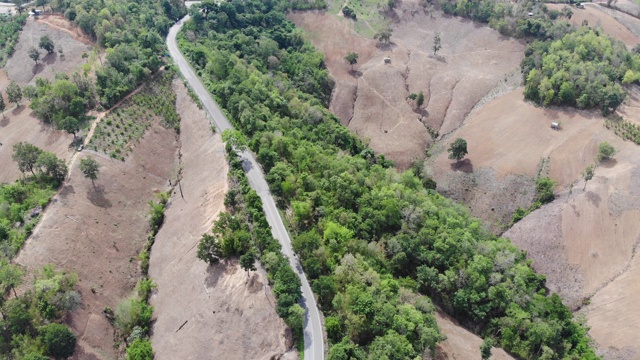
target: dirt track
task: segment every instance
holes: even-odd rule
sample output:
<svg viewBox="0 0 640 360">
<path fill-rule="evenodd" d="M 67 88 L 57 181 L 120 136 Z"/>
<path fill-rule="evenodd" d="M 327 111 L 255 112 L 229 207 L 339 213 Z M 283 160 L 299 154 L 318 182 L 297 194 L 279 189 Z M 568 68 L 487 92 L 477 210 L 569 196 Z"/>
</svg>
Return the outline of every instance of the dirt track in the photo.
<svg viewBox="0 0 640 360">
<path fill-rule="evenodd" d="M 224 210 L 223 200 L 227 187 L 227 165 L 224 156 L 224 146 L 219 135 L 212 136 L 208 120 L 192 101 L 181 82 L 175 81 L 174 85 L 177 95 L 177 108 L 181 116 L 181 162 L 182 176 L 181 187 L 176 188 L 170 200 L 164 225 L 158 234 L 151 255 L 150 274 L 158 287 L 151 300 L 158 320 L 154 323 L 152 340 L 157 359 L 196 359 L 213 358 L 236 359 L 268 359 L 273 355 L 285 353 L 291 345 L 286 338 L 286 326 L 274 310 L 275 300 L 264 276 L 256 271 L 248 276 L 235 261 L 212 267 L 196 258 L 196 247 L 201 235 L 209 230 L 219 211 Z M 286 358 L 297 359 L 296 351 L 287 354 Z M 176 331 L 186 321 L 185 326 Z"/>
</svg>

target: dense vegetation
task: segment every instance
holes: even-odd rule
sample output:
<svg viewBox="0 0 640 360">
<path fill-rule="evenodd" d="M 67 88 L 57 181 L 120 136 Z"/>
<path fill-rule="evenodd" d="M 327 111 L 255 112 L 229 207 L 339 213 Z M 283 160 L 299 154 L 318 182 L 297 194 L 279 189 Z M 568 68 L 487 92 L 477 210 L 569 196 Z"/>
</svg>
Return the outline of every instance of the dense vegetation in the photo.
<svg viewBox="0 0 640 360">
<path fill-rule="evenodd" d="M 171 87 L 174 76 L 173 71 L 166 71 L 159 74 L 145 84 L 143 88 L 105 116 L 97 125 L 88 147 L 106 154 L 115 159 L 124 160 L 127 154 L 131 151 L 133 143 L 139 140 L 147 129 L 158 119 L 163 126 L 179 131 L 179 123 L 180 119 L 175 108 L 176 96 Z"/>
<path fill-rule="evenodd" d="M 604 115 L 608 115 L 622 103 L 626 94 L 620 83 L 636 82 L 640 77 L 640 56 L 630 53 L 623 44 L 604 35 L 600 31 L 583 27 L 554 41 L 535 42 L 527 48 L 522 66 L 525 77 L 525 97 L 542 105 L 562 105 L 575 106 L 582 109 L 599 108 Z"/>
<path fill-rule="evenodd" d="M 478 333 L 495 339 L 500 346 L 521 358 L 596 358 L 584 328 L 573 320 L 572 315 L 556 294 L 550 295 L 544 285 L 546 279 L 533 271 L 525 255 L 507 240 L 491 236 L 464 208 L 425 188 L 430 183 L 409 172 L 400 174 L 348 132 L 325 108 L 332 87 L 321 56 L 302 40 L 276 1 L 236 0 L 217 5 L 210 1 L 200 5 L 205 11 L 185 26 L 180 41 L 181 47 L 235 125 L 246 137 L 249 148 L 257 153 L 273 193 L 288 217 L 294 238 L 293 243 L 325 314 L 331 359 L 364 358 L 406 359 L 418 356 L 442 338 L 433 319 L 433 306 L 427 295 L 449 313 Z M 214 233 L 216 238 L 233 239 L 230 243 L 251 244 L 232 248 L 238 255 L 257 246 L 263 263 L 268 263 L 260 236 L 247 236 L 241 224 L 230 221 Z M 207 249 L 218 249 L 210 240 Z"/>
<path fill-rule="evenodd" d="M 0 357 L 10 359 L 46 359 L 50 357 L 61 358 L 66 358 L 73 354 L 76 344 L 76 337 L 65 325 L 57 323 L 69 312 L 76 309 L 81 303 L 80 294 L 72 289 L 77 280 L 75 275 L 57 271 L 51 266 L 45 266 L 41 271 L 33 273 L 33 283 L 26 287 L 19 295 L 15 290 L 22 282 L 25 273 L 18 266 L 9 264 L 3 261 L 0 265 L 0 288 L 2 292 L 0 299 L 0 313 L 3 317 L 0 321 Z"/>
<path fill-rule="evenodd" d="M 170 0 L 156 1 L 152 0 L 130 1 L 107 0 L 103 1 L 79 0 L 52 0 L 51 6 L 54 11 L 63 12 L 67 18 L 107 49 L 106 63 L 96 73 L 97 92 L 100 102 L 104 107 L 109 108 L 156 72 L 162 64 L 161 56 L 164 52 L 164 37 L 175 20 L 187 13 L 183 2 L 178 0 Z"/>
<path fill-rule="evenodd" d="M 26 21 L 26 15 L 21 15 L 17 16 L 0 16 L 0 67 L 4 66 L 8 57 L 12 55 L 19 36 L 19 33 Z"/>
</svg>

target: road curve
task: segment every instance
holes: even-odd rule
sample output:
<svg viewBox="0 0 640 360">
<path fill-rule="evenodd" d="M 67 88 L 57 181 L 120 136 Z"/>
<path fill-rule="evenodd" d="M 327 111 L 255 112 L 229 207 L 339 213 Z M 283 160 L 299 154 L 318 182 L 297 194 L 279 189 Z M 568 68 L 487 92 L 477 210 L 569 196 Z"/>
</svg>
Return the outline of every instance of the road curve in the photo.
<svg viewBox="0 0 640 360">
<path fill-rule="evenodd" d="M 290 237 L 284 225 L 261 169 L 255 158 L 251 152 L 246 151 L 241 154 L 244 161 L 244 167 L 251 186 L 261 198 L 267 220 L 272 229 L 272 234 L 281 244 L 283 254 L 287 257 L 292 268 L 299 275 L 302 285 L 302 295 L 301 306 L 305 309 L 304 330 L 304 360 L 324 360 L 324 344 L 323 331 L 318 308 L 310 286 L 299 262 L 292 249 Z M 213 124 L 222 132 L 233 127 L 211 96 L 179 50 L 176 41 L 176 36 L 183 25 L 189 19 L 187 15 L 170 28 L 166 42 L 171 56 L 185 78 L 202 103 L 208 113 Z"/>
</svg>

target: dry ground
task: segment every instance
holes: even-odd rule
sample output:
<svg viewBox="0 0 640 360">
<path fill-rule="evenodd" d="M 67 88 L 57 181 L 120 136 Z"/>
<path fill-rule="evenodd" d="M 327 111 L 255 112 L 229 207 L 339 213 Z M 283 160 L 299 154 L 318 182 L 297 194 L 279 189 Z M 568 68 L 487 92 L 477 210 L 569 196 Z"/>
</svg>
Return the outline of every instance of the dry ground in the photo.
<svg viewBox="0 0 640 360">
<path fill-rule="evenodd" d="M 34 82 L 35 77 L 43 77 L 52 79 L 56 72 L 61 72 L 69 74 L 83 63 L 82 53 L 91 51 L 93 45 L 69 30 L 70 26 L 66 21 L 52 15 L 38 20 L 29 18 L 21 33 L 13 54 L 8 60 L 4 69 L 10 79 L 15 81 L 21 86 Z M 42 35 L 47 35 L 54 41 L 55 51 L 51 54 L 46 54 L 46 51 L 40 49 L 41 59 L 38 66 L 28 57 L 28 50 L 32 47 L 38 47 L 39 40 Z M 59 48 L 63 48 L 63 54 L 58 53 Z M 7 85 L 0 84 L 3 88 Z"/>
<path fill-rule="evenodd" d="M 473 214 L 484 220 L 498 233 L 502 224 L 507 224 L 517 207 L 527 208 L 535 195 L 535 179 L 544 160 L 545 165 L 541 175 L 548 175 L 557 182 L 559 190 L 565 188 L 579 178 L 582 171 L 593 161 L 599 141 L 606 133 L 602 118 L 591 112 L 568 110 L 544 109 L 524 101 L 522 91 L 518 89 L 494 100 L 468 117 L 464 125 L 434 147 L 431 158 L 428 162 L 427 171 L 437 182 L 439 191 L 469 206 Z M 469 155 L 459 163 L 449 159 L 446 150 L 451 142 L 458 137 L 467 139 Z M 563 130 L 555 131 L 550 128 L 551 122 L 560 122 Z"/>
<path fill-rule="evenodd" d="M 157 359 L 267 359 L 286 352 L 291 346 L 284 323 L 274 310 L 275 300 L 262 273 L 252 272 L 249 277 L 236 262 L 211 267 L 196 258 L 196 246 L 203 233 L 209 231 L 218 213 L 224 209 L 223 201 L 227 186 L 227 165 L 224 155 L 224 146 L 219 135 L 211 135 L 209 122 L 189 97 L 183 84 L 177 80 L 174 85 L 177 95 L 177 108 L 181 116 L 181 163 L 182 175 L 181 188 L 176 188 L 169 202 L 164 224 L 157 236 L 151 255 L 150 274 L 158 287 L 151 299 L 157 319 L 153 326 L 152 340 Z M 297 359 L 297 352 L 287 353 L 287 358 Z"/>
<path fill-rule="evenodd" d="M 436 312 L 436 320 L 442 333 L 447 336 L 447 339 L 437 345 L 435 360 L 452 360 L 481 359 L 480 348 L 483 342 L 481 338 L 460 326 L 456 321 L 440 311 Z M 513 358 L 500 348 L 492 348 L 492 353 L 491 360 L 513 360 Z"/>
<path fill-rule="evenodd" d="M 60 158 L 69 160 L 73 154 L 74 148 L 70 146 L 73 140 L 73 136 L 63 131 L 54 130 L 51 126 L 44 124 L 33 115 L 31 109 L 28 108 L 28 102 L 24 101 L 16 108 L 14 104 L 8 102 L 5 96 L 5 102 L 8 108 L 0 118 L 0 168 L 0 183 L 12 182 L 18 179 L 21 175 L 16 164 L 12 159 L 12 148 L 14 144 L 24 141 L 35 145 L 47 151 L 54 152 Z M 8 82 L 6 76 L 2 70 L 0 70 L 0 90 L 3 84 Z"/>
<path fill-rule="evenodd" d="M 139 267 L 136 257 L 146 241 L 148 230 L 147 216 L 149 209 L 148 201 L 154 199 L 156 193 L 166 188 L 168 178 L 174 173 L 177 159 L 177 145 L 175 133 L 156 124 L 145 135 L 125 162 L 111 160 L 104 155 L 85 151 L 82 156 L 92 155 L 102 164 L 100 175 L 95 187 L 83 177 L 76 165 L 72 167 L 70 177 L 45 213 L 44 217 L 15 260 L 31 269 L 51 263 L 58 267 L 77 273 L 79 280 L 77 287 L 83 298 L 83 307 L 71 314 L 68 322 L 78 335 L 79 346 L 74 359 L 112 359 L 117 356 L 113 346 L 113 329 L 102 313 L 105 306 L 115 308 L 118 302 L 130 294 L 139 277 Z"/>
<path fill-rule="evenodd" d="M 519 74 L 518 67 L 523 55 L 524 45 L 512 39 L 503 37 L 493 30 L 459 18 L 446 17 L 439 13 L 426 13 L 416 0 L 404 0 L 396 10 L 396 21 L 393 25 L 392 45 L 379 47 L 375 41 L 356 35 L 353 22 L 333 14 L 322 12 L 306 12 L 290 14 L 292 21 L 305 30 L 310 41 L 325 54 L 327 67 L 337 82 L 330 108 L 353 132 L 370 141 L 371 148 L 395 161 L 399 168 L 404 169 L 417 159 L 424 157 L 424 152 L 432 141 L 426 126 L 445 134 L 459 127 L 472 109 L 495 89 Z M 406 100 L 408 94 L 421 92 L 425 94 L 425 109 L 416 109 L 414 102 Z M 431 47 L 436 31 L 442 35 L 442 50 L 434 57 Z M 359 53 L 358 63 L 353 72 L 343 58 L 349 52 Z M 391 58 L 391 64 L 384 64 L 384 57 Z"/>
</svg>

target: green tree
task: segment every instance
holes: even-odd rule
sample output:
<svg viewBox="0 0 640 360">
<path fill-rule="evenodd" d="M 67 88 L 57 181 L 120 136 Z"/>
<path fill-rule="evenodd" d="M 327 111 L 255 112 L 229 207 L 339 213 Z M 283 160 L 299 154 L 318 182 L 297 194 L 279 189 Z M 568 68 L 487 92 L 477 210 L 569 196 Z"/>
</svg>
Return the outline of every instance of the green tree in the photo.
<svg viewBox="0 0 640 360">
<path fill-rule="evenodd" d="M 616 152 L 615 148 L 609 143 L 607 142 L 603 142 L 599 144 L 598 151 L 596 158 L 598 162 L 603 162 L 607 161 L 612 158 L 612 157 Z"/>
<path fill-rule="evenodd" d="M 43 49 L 44 50 L 49 54 L 53 53 L 54 51 L 55 46 L 52 40 L 46 35 L 45 35 L 40 38 L 39 43 L 39 48 Z"/>
<path fill-rule="evenodd" d="M 80 125 L 79 121 L 75 117 L 69 116 L 66 117 L 58 122 L 58 128 L 65 131 L 70 134 L 74 135 L 74 141 L 76 141 L 76 135 L 77 133 L 80 129 Z"/>
<path fill-rule="evenodd" d="M 219 243 L 217 237 L 209 234 L 203 234 L 201 240 L 198 245 L 197 256 L 201 260 L 205 261 L 211 265 L 214 265 L 220 262 L 223 257 L 223 253 Z"/>
<path fill-rule="evenodd" d="M 584 171 L 582 174 L 585 181 L 585 183 L 583 189 L 584 191 L 586 188 L 587 182 L 591 180 L 594 176 L 595 165 L 589 165 Z"/>
<path fill-rule="evenodd" d="M 12 158 L 18 165 L 19 169 L 23 174 L 28 171 L 35 175 L 35 171 L 34 171 L 38 158 L 43 151 L 36 146 L 29 143 L 24 142 L 20 142 L 13 145 L 13 151 Z"/>
<path fill-rule="evenodd" d="M 466 140 L 465 140 L 461 138 L 457 138 L 450 146 L 448 150 L 449 154 L 449 159 L 454 159 L 457 161 L 459 161 L 465 157 L 468 153 Z"/>
<path fill-rule="evenodd" d="M 256 270 L 255 263 L 256 258 L 255 257 L 255 253 L 252 251 L 248 251 L 248 252 L 241 256 L 240 259 L 240 264 L 243 269 L 248 272 L 250 271 L 254 271 Z"/>
<path fill-rule="evenodd" d="M 95 187 L 94 181 L 98 178 L 100 165 L 93 157 L 88 156 L 80 160 L 80 169 L 83 173 L 86 178 L 91 179 L 93 187 Z"/>
<path fill-rule="evenodd" d="M 18 104 L 22 98 L 22 91 L 18 84 L 14 81 L 11 81 L 6 90 L 9 102 L 15 103 L 17 107 L 19 105 Z"/>
<path fill-rule="evenodd" d="M 226 129 L 222 134 L 222 140 L 229 146 L 237 152 L 241 152 L 245 150 L 247 145 L 246 139 L 240 131 L 232 129 Z"/>
<path fill-rule="evenodd" d="M 419 108 L 420 107 L 424 104 L 425 97 L 423 92 L 421 91 L 417 94 L 416 100 L 416 104 Z"/>
<path fill-rule="evenodd" d="M 0 111 L 3 115 L 3 120 L 5 116 L 4 114 L 5 108 L 6 110 L 6 105 L 4 101 L 4 96 L 3 98 L 1 91 L 0 94 Z"/>
<path fill-rule="evenodd" d="M 374 35 L 374 39 L 378 40 L 381 44 L 389 44 L 391 41 L 392 30 L 391 28 L 387 28 L 387 29 L 382 30 L 377 33 Z"/>
<path fill-rule="evenodd" d="M 353 65 L 357 63 L 358 57 L 359 57 L 358 54 L 354 52 L 350 52 L 343 58 L 351 65 L 351 69 L 353 72 Z"/>
<path fill-rule="evenodd" d="M 493 340 L 490 338 L 485 338 L 483 342 L 480 347 L 481 354 L 482 360 L 488 360 L 491 356 L 493 344 Z"/>
<path fill-rule="evenodd" d="M 28 51 L 28 55 L 35 63 L 37 65 L 40 58 L 40 54 L 36 47 L 31 47 Z"/>
<path fill-rule="evenodd" d="M 154 354 L 150 341 L 145 339 L 136 339 L 127 347 L 126 354 L 126 360 L 153 360 Z"/>
<path fill-rule="evenodd" d="M 76 347 L 76 335 L 66 326 L 61 324 L 53 323 L 44 327 L 41 333 L 47 355 L 52 356 L 58 359 L 65 359 L 73 355 Z"/>
<path fill-rule="evenodd" d="M 555 197 L 553 190 L 556 184 L 555 182 L 548 177 L 538 178 L 536 181 L 536 196 L 534 201 L 541 204 L 545 204 L 551 202 Z"/>
<path fill-rule="evenodd" d="M 64 160 L 57 157 L 54 153 L 50 152 L 43 151 L 38 157 L 36 165 L 40 170 L 43 176 L 45 176 L 51 179 L 59 184 L 63 182 L 66 176 L 67 172 L 67 166 Z"/>
<path fill-rule="evenodd" d="M 1 285 L 4 293 L 8 291 L 13 291 L 15 297 L 18 298 L 15 288 L 21 284 L 24 276 L 24 271 L 19 267 L 10 263 L 3 261 L 0 265 L 0 287 Z"/>
<path fill-rule="evenodd" d="M 36 0 L 36 6 L 38 6 L 42 7 L 43 12 L 44 10 L 45 5 L 48 3 L 48 0 Z"/>
<path fill-rule="evenodd" d="M 433 45 L 432 50 L 433 48 L 434 56 L 438 54 L 437 53 L 441 48 L 441 37 L 439 32 L 436 32 L 434 36 Z"/>
</svg>

